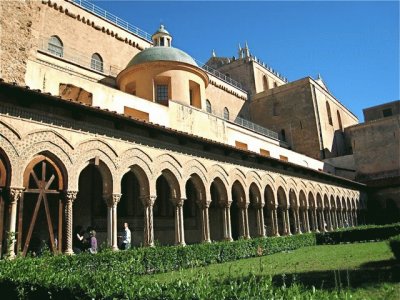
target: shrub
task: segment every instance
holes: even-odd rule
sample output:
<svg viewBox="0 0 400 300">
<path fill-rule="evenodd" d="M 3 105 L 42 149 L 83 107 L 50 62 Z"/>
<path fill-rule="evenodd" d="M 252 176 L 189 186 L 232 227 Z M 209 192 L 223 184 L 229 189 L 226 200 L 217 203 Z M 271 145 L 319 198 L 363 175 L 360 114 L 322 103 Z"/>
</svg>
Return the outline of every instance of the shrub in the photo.
<svg viewBox="0 0 400 300">
<path fill-rule="evenodd" d="M 396 235 L 398 236 L 393 237 L 388 241 L 389 243 L 390 248 L 394 255 L 397 260 L 400 260 L 400 235 Z"/>
<path fill-rule="evenodd" d="M 353 228 L 346 228 L 331 232 L 321 233 L 316 234 L 316 238 L 317 244 L 328 244 L 347 243 L 367 241 L 385 240 L 393 236 L 400 234 L 400 222 L 395 224 L 385 225 L 369 225 L 361 226 Z"/>
</svg>

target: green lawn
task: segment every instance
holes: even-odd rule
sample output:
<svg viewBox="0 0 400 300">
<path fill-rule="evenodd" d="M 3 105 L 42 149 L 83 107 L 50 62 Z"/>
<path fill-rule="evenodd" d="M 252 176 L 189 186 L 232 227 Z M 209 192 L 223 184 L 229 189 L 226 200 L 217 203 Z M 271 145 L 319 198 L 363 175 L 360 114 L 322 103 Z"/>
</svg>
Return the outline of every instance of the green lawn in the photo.
<svg viewBox="0 0 400 300">
<path fill-rule="evenodd" d="M 328 290 L 339 289 L 350 290 L 354 298 L 361 299 L 400 299 L 400 266 L 395 260 L 386 242 L 376 242 L 374 243 L 361 243 L 337 245 L 328 245 L 308 247 L 285 253 L 279 253 L 263 257 L 247 259 L 197 268 L 160 274 L 143 276 L 141 280 L 148 280 L 166 283 L 182 278 L 189 280 L 204 276 L 217 279 L 226 278 L 239 278 L 251 274 L 272 276 L 274 283 L 280 286 L 284 283 L 288 285 L 297 282 L 309 287 L 313 286 Z"/>
</svg>

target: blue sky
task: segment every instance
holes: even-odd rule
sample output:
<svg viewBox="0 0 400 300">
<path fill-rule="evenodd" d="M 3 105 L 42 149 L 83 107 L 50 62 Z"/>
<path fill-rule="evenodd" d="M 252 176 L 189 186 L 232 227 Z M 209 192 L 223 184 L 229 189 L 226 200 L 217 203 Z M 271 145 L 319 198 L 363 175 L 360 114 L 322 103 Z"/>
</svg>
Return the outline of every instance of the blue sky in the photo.
<svg viewBox="0 0 400 300">
<path fill-rule="evenodd" d="M 182 49 L 198 60 L 206 62 L 214 48 L 218 56 L 237 57 L 237 46 L 247 41 L 251 52 L 256 56 L 292 81 L 308 76 L 316 77 L 319 72 L 333 95 L 345 105 L 363 122 L 362 109 L 400 98 L 399 83 L 399 1 L 336 1 L 332 2 L 324 1 L 283 1 L 279 2 L 265 1 L 200 1 L 160 1 L 92 1 L 97 5 L 151 34 L 163 23 L 173 36 L 173 46 Z"/>
</svg>

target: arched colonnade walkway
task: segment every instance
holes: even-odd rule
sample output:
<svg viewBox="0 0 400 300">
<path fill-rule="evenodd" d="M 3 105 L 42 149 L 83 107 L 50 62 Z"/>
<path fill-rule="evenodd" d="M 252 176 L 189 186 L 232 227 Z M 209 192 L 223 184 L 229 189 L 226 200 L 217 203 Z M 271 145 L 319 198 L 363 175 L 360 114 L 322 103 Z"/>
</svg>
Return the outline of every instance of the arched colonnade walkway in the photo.
<svg viewBox="0 0 400 300">
<path fill-rule="evenodd" d="M 103 140 L 90 140 L 75 146 L 60 148 L 51 143 L 38 143 L 15 156 L 8 144 L 0 149 L 0 188 L 1 240 L 5 241 L 5 231 L 16 235 L 7 246 L 12 257 L 18 251 L 24 255 L 43 239 L 47 240 L 51 250 L 73 254 L 73 226 L 94 227 L 99 231 L 99 239 L 105 241 L 114 249 L 118 249 L 118 230 L 124 222 L 129 222 L 134 232 L 134 244 L 153 246 L 156 240 L 163 244 L 179 244 L 246 238 L 298 234 L 312 231 L 321 232 L 358 224 L 362 203 L 359 191 L 310 180 L 302 179 L 273 172 L 252 169 L 209 160 L 190 157 L 181 161 L 171 153 L 162 153 L 152 157 L 141 148 L 131 148 L 119 154 Z M 139 230 L 144 234 L 137 234 Z"/>
</svg>

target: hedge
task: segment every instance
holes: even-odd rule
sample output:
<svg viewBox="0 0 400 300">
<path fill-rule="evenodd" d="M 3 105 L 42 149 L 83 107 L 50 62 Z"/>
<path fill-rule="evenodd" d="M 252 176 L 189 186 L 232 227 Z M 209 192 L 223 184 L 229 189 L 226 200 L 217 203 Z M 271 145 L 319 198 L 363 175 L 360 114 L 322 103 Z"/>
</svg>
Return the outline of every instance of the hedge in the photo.
<svg viewBox="0 0 400 300">
<path fill-rule="evenodd" d="M 316 234 L 316 240 L 318 245 L 323 244 L 329 244 L 348 243 L 370 241 L 386 240 L 396 235 L 400 235 L 400 223 L 394 223 L 396 224 L 382 225 L 368 225 L 351 228 L 345 228 L 330 232 Z"/>
<path fill-rule="evenodd" d="M 396 259 L 400 261 L 400 235 L 396 235 L 398 236 L 393 237 L 390 239 L 389 240 L 389 245 Z"/>
<path fill-rule="evenodd" d="M 88 298 L 100 298 L 111 297 L 134 298 L 141 294 L 146 299 L 173 299 L 176 291 L 183 292 L 181 299 L 203 299 L 207 298 L 205 293 L 197 283 L 181 281 L 174 283 L 179 286 L 189 285 L 195 289 L 197 294 L 192 297 L 187 293 L 182 291 L 174 285 L 162 285 L 150 282 L 142 283 L 148 277 L 140 275 L 150 274 L 231 261 L 239 259 L 271 254 L 283 251 L 294 250 L 302 247 L 315 245 L 321 243 L 332 242 L 331 238 L 344 237 L 344 241 L 355 241 L 381 239 L 399 231 L 400 223 L 389 226 L 370 226 L 320 234 L 313 233 L 289 236 L 261 238 L 228 242 L 190 245 L 185 247 L 175 246 L 165 246 L 149 248 L 144 247 L 131 249 L 126 251 L 114 252 L 107 249 L 95 255 L 83 254 L 72 256 L 65 255 L 21 258 L 0 261 L 0 284 L 1 296 L 10 295 L 5 298 L 13 298 L 17 295 L 34 299 L 53 297 L 66 299 L 73 298 L 83 299 Z M 221 295 L 215 298 L 224 298 L 217 289 L 221 286 L 221 292 L 231 296 L 229 286 L 235 283 L 227 284 L 207 281 L 202 284 L 212 291 L 211 296 Z M 262 279 L 262 284 L 268 285 L 266 279 Z M 274 293 L 277 291 L 271 288 L 269 292 Z M 376 235 L 382 232 L 382 236 Z"/>
</svg>

